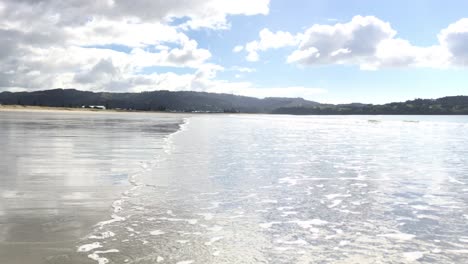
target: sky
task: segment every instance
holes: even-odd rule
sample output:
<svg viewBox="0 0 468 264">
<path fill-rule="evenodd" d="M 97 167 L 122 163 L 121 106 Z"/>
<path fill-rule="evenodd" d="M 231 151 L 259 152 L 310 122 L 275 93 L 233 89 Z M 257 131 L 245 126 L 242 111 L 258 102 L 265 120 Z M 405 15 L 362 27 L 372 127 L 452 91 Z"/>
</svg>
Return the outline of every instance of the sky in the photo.
<svg viewBox="0 0 468 264">
<path fill-rule="evenodd" d="M 224 93 L 260 97 L 299 97 L 325 103 L 377 103 L 468 94 L 468 0 L 400 0 L 386 1 L 362 0 L 110 0 L 0 0 L 0 91 L 28 91 L 58 88 L 72 88 L 89 91 L 132 92 L 159 90 L 179 91 L 184 90 Z"/>
</svg>

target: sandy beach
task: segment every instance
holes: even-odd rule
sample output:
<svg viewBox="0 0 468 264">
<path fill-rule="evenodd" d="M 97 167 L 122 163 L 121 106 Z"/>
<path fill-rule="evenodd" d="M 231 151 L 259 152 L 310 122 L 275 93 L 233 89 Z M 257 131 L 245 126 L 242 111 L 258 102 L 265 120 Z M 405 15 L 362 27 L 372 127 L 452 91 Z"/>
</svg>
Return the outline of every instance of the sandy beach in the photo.
<svg viewBox="0 0 468 264">
<path fill-rule="evenodd" d="M 162 147 L 165 136 L 177 130 L 181 119 L 181 115 L 148 113 L 121 113 L 114 111 L 94 111 L 82 109 L 73 109 L 41 107 L 1 106 L 0 111 L 0 202 L 0 264 L 48 263 L 88 263 L 87 259 L 75 261 L 71 255 L 76 251 L 76 243 L 91 232 L 95 224 L 108 219 L 112 213 L 112 203 L 131 187 L 130 178 L 144 170 L 143 164 L 154 157 Z"/>
<path fill-rule="evenodd" d="M 147 112 L 154 113 L 158 113 L 160 112 L 140 111 L 136 111 L 111 109 L 107 109 L 103 110 L 103 109 L 82 108 L 60 107 L 37 106 L 10 105 L 0 105 L 0 111 L 38 111 L 71 112 L 80 112 L 103 113 L 107 113 L 111 112 L 126 113 L 126 112 L 131 113 L 136 113 L 134 112 L 142 113 Z"/>
</svg>

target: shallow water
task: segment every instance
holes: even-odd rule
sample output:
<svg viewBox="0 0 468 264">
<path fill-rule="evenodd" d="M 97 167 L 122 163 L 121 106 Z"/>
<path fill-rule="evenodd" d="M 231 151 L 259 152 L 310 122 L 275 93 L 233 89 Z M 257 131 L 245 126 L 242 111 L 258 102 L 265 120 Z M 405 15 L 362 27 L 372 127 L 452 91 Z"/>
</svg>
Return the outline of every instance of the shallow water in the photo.
<svg viewBox="0 0 468 264">
<path fill-rule="evenodd" d="M 70 258 L 78 260 L 92 259 L 102 263 L 247 263 L 468 263 L 468 117 L 304 117 L 245 115 L 219 116 L 210 115 L 190 117 L 181 130 L 168 138 L 163 154 L 147 165 L 147 170 L 136 177 L 134 186 L 114 203 L 114 214 L 109 220 L 98 224 L 91 237 L 80 241 L 77 254 Z"/>
<path fill-rule="evenodd" d="M 88 235 L 96 223 L 108 217 L 110 213 L 110 205 L 122 192 L 130 188 L 129 178 L 141 172 L 146 161 L 152 160 L 163 147 L 165 136 L 177 130 L 182 118 L 178 116 L 148 114 L 56 112 L 0 112 L 0 263 L 7 264 L 44 263 L 44 261 L 61 260 L 56 255 L 64 256 L 76 251 L 75 245 L 78 240 Z"/>
<path fill-rule="evenodd" d="M 161 146 L 151 158 L 126 151 L 118 152 L 121 159 L 102 169 L 102 173 L 115 170 L 122 171 L 135 167 L 134 174 L 126 172 L 117 185 L 126 189 L 121 196 L 112 191 L 101 203 L 112 210 L 104 219 L 96 220 L 94 228 L 81 228 L 81 233 L 88 234 L 67 252 L 60 252 L 49 258 L 48 263 L 340 263 L 468 263 L 468 117 L 374 117 L 308 117 L 249 115 L 198 115 L 186 119 L 180 130 L 161 141 L 165 137 L 156 137 L 151 144 L 151 131 L 142 131 L 128 146 L 138 147 Z M 94 141 L 82 149 L 92 153 L 99 144 Z M 62 226 L 66 231 L 74 228 L 52 222 L 51 226 Z M 129 129 L 121 133 L 118 139 L 134 131 Z M 54 163 L 60 154 L 46 161 Z M 132 182 L 132 186 L 124 186 L 127 178 Z M 140 122 L 132 127 L 145 126 L 146 122 Z M 113 134 L 101 131 L 104 138 Z M 71 174 L 75 163 L 67 167 Z M 95 205 L 91 203 L 88 208 L 92 211 Z"/>
</svg>

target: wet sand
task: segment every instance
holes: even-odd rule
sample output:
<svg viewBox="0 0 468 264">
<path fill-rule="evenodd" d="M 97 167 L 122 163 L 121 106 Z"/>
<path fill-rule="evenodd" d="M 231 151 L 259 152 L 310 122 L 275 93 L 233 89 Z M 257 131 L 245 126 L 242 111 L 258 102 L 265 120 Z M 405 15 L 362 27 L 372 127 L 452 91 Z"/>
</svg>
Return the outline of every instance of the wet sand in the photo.
<svg viewBox="0 0 468 264">
<path fill-rule="evenodd" d="M 426 117 L 386 117 L 377 122 L 369 122 L 377 117 L 341 117 L 243 116 L 239 115 L 223 116 L 209 115 L 190 117 L 178 132 L 170 135 L 161 159 L 148 166 L 148 170 L 136 178 L 137 185 L 119 198 L 113 218 L 101 223 L 78 247 L 82 260 L 91 259 L 112 263 L 151 264 L 157 263 L 192 264 L 270 263 L 279 264 L 341 263 L 345 264 L 404 263 L 468 263 L 468 174 L 467 149 L 468 117 L 443 118 Z M 416 119 L 421 122 L 406 122 L 409 118 Z"/>
<path fill-rule="evenodd" d="M 40 109 L 45 111 L 11 110 L 0 112 L 0 185 L 0 264 L 48 263 L 66 263 L 71 260 L 69 255 L 76 250 L 75 244 L 90 232 L 96 223 L 109 217 L 112 203 L 123 191 L 129 188 L 129 178 L 143 170 L 142 165 L 145 161 L 153 159 L 161 149 L 167 135 L 177 130 L 183 116 L 174 114 L 95 112 L 68 111 L 53 109 Z"/>
<path fill-rule="evenodd" d="M 167 112 L 149 111 L 128 110 L 124 109 L 97 109 L 91 108 L 69 107 L 58 107 L 40 106 L 18 105 L 0 105 L 0 111 L 21 111 L 25 112 L 38 111 L 66 112 L 74 112 L 97 113 L 158 113 L 163 115 L 172 114 Z"/>
<path fill-rule="evenodd" d="M 0 263 L 12 264 L 27 263 L 124 263 L 139 264 L 170 263 L 182 264 L 197 263 L 273 263 L 277 264 L 304 263 L 468 263 L 468 155 L 468 117 L 381 117 L 375 122 L 376 117 L 304 117 L 257 115 L 198 115 L 185 119 L 177 132 L 183 115 L 59 113 L 33 112 L 0 113 L 0 142 L 2 150 L 0 195 Z"/>
</svg>

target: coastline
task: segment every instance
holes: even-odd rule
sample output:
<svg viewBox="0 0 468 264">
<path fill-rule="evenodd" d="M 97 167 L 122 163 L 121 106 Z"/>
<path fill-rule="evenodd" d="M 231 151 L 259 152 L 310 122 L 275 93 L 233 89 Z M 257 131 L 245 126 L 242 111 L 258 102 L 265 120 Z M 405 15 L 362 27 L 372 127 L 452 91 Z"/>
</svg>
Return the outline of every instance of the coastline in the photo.
<svg viewBox="0 0 468 264">
<path fill-rule="evenodd" d="M 101 109 L 82 108 L 62 107 L 37 106 L 32 106 L 12 105 L 0 105 L 0 111 L 40 111 L 63 112 L 78 112 L 101 113 L 134 113 L 132 112 L 141 113 L 170 113 L 168 112 L 146 111 L 128 110 L 106 109 L 105 110 Z"/>
<path fill-rule="evenodd" d="M 158 111 L 129 110 L 121 109 L 100 109 L 84 108 L 62 107 L 39 106 L 17 105 L 0 105 L 0 112 L 56 112 L 79 113 L 108 113 L 106 114 L 115 113 L 128 113 L 151 114 L 159 114 L 176 115 L 180 115 L 189 116 L 197 114 L 215 114 L 220 115 L 243 114 L 250 114 L 250 113 L 228 113 L 206 112 L 180 112 Z M 251 113 L 256 114 L 258 113 Z"/>
<path fill-rule="evenodd" d="M 154 162 L 154 151 L 165 146 L 167 136 L 180 130 L 180 124 L 178 120 L 185 116 L 157 114 L 147 115 L 125 115 L 112 111 L 86 111 L 33 107 L 13 107 L 5 108 L 0 106 L 1 123 L 6 129 L 2 129 L 1 138 L 5 140 L 12 134 L 15 139 L 2 144 L 2 150 L 6 157 L 0 165 L 0 170 L 5 172 L 2 176 L 2 185 L 0 189 L 0 198 L 4 199 L 0 211 L 0 232 L 2 236 L 0 240 L 0 263 L 11 264 L 34 263 L 96 263 L 76 254 L 76 245 L 93 230 L 96 224 L 107 220 L 110 212 L 115 211 L 118 205 L 113 203 L 131 186 L 130 177 L 143 172 Z M 58 121 L 77 125 L 72 128 L 55 126 Z M 34 125 L 37 119 L 42 125 L 30 130 L 31 121 Z M 47 164 L 47 173 L 43 173 L 41 168 Z M 23 143 L 32 137 L 35 142 Z M 126 129 L 134 126 L 140 129 Z M 65 136 L 65 143 L 59 140 Z M 15 168 L 23 168 L 20 173 Z M 27 155 L 28 159 L 21 158 Z"/>
<path fill-rule="evenodd" d="M 107 114 L 114 113 L 129 113 L 152 114 L 184 115 L 202 115 L 206 114 L 213 115 L 211 114 L 220 115 L 261 115 L 284 116 L 331 116 L 329 117 L 338 116 L 467 116 L 467 114 L 383 114 L 379 113 L 367 114 L 351 114 L 347 113 L 331 114 L 304 114 L 282 113 L 247 113 L 241 112 L 237 113 L 209 112 L 179 112 L 157 111 L 130 110 L 120 109 L 100 109 L 84 108 L 62 107 L 39 106 L 19 105 L 0 105 L 0 112 L 40 112 L 85 113 L 103 113 Z"/>
</svg>

